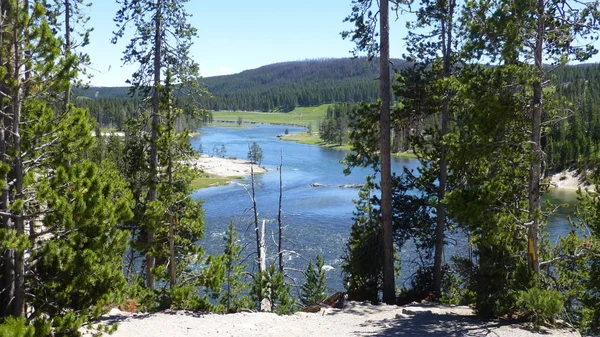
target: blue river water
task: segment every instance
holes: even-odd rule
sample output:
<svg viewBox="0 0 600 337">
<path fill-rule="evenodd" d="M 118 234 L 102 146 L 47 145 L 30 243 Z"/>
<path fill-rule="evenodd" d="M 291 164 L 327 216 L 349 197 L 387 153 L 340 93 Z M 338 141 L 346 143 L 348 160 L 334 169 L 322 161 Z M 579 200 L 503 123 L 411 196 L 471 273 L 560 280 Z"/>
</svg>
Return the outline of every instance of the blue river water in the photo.
<svg viewBox="0 0 600 337">
<path fill-rule="evenodd" d="M 266 220 L 268 263 L 275 263 L 279 190 L 279 172 L 277 168 L 282 160 L 283 199 L 282 204 L 283 215 L 285 262 L 290 278 L 300 281 L 308 260 L 314 260 L 317 254 L 324 256 L 327 272 L 327 283 L 330 291 L 340 291 L 344 289 L 340 263 L 351 228 L 354 205 L 353 200 L 358 198 L 358 189 L 339 187 L 343 185 L 363 183 L 366 176 L 371 174 L 371 169 L 355 168 L 349 176 L 343 174 L 344 165 L 339 162 L 347 155 L 344 151 L 280 140 L 277 136 L 283 134 L 287 128 L 289 132 L 300 132 L 302 128 L 273 125 L 254 125 L 242 127 L 204 127 L 201 134 L 191 140 L 192 146 L 206 154 L 225 148 L 225 157 L 247 158 L 249 144 L 256 141 L 263 151 L 264 158 L 262 164 L 269 172 L 255 176 L 257 206 L 260 220 Z M 249 185 L 249 178 L 238 180 L 233 184 L 199 190 L 193 193 L 194 198 L 203 200 L 206 224 L 206 234 L 202 244 L 208 253 L 214 254 L 223 252 L 223 237 L 229 222 L 233 221 L 241 236 L 240 242 L 245 248 L 246 255 L 252 255 L 255 239 L 251 199 L 241 184 Z M 570 230 L 567 218 L 572 210 L 564 209 L 549 218 L 548 229 L 552 241 Z M 419 257 L 412 255 L 409 246 L 401 253 L 403 281 L 410 275 Z M 417 160 L 393 158 L 392 167 L 393 172 L 401 172 L 404 167 L 415 170 L 419 164 Z M 548 197 L 555 202 L 572 203 L 575 199 L 574 193 L 558 191 Z M 457 240 L 458 246 L 450 249 L 462 249 L 464 244 Z M 321 187 L 312 187 L 314 183 L 325 185 Z M 253 266 L 251 257 L 245 262 Z"/>
</svg>

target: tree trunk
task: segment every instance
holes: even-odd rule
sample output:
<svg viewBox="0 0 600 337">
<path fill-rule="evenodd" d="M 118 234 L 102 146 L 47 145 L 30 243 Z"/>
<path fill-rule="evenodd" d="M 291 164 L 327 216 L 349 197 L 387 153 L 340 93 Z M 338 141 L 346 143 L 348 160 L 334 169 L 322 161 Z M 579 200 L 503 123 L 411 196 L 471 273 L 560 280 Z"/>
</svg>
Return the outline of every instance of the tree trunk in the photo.
<svg viewBox="0 0 600 337">
<path fill-rule="evenodd" d="M 0 305 L 0 317 L 4 317 L 12 313 L 10 308 L 14 294 L 14 251 L 6 248 L 2 253 L 2 276 L 0 279 Z M 2 123 L 0 131 L 0 158 L 4 164 L 9 165 L 8 158 L 8 136 L 10 133 L 10 123 L 9 114 L 0 119 Z M 10 210 L 9 194 L 10 190 L 7 177 L 3 177 L 4 186 L 0 200 L 0 210 L 5 214 Z M 10 216 L 2 214 L 2 228 L 7 231 L 13 228 Z M 0 3 L 0 13 L 10 13 L 10 5 L 8 0 L 2 0 Z M 10 60 L 9 56 L 5 54 L 3 50 L 0 54 L 0 64 L 5 64 Z M 0 85 L 0 91 L 4 94 L 9 94 L 9 89 L 7 83 L 3 82 Z M 9 105 L 4 102 L 0 102 L 2 111 L 8 111 Z M 0 15 L 0 26 L 4 26 L 7 17 Z M 5 41 L 5 36 L 0 33 L 0 43 L 3 48 Z"/>
<path fill-rule="evenodd" d="M 395 304 L 395 282 L 392 215 L 391 164 L 390 117 L 390 104 L 391 98 L 390 89 L 389 56 L 389 4 L 388 0 L 380 0 L 380 95 L 382 103 L 380 114 L 380 145 L 381 167 L 381 194 L 382 229 L 383 269 L 383 301 L 388 304 Z"/>
<path fill-rule="evenodd" d="M 443 138 L 448 132 L 450 93 L 447 88 L 442 103 L 440 118 L 440 139 L 442 142 L 439 161 L 438 192 L 438 200 L 436 216 L 435 243 L 433 274 L 434 291 L 436 295 L 440 296 L 443 273 L 445 237 L 446 223 L 446 206 L 443 201 L 446 193 L 448 172 L 446 158 L 447 152 L 447 148 L 443 143 Z M 441 2 L 442 10 L 448 10 L 448 15 L 442 19 L 441 26 L 443 62 L 443 77 L 448 79 L 451 75 L 452 35 L 454 0 Z"/>
<path fill-rule="evenodd" d="M 65 45 L 64 50 L 65 58 L 69 58 L 71 54 L 71 42 L 70 31 L 71 27 L 70 23 L 71 17 L 71 11 L 70 0 L 64 0 L 65 8 Z M 71 99 L 71 85 L 70 81 L 65 91 L 64 98 L 64 103 L 63 101 L 65 112 Z"/>
<path fill-rule="evenodd" d="M 263 220 L 260 230 L 259 247 L 259 274 L 261 278 L 261 282 L 266 276 L 266 255 L 265 232 L 265 220 Z M 261 300 L 260 305 L 260 312 L 271 312 L 273 308 L 273 304 L 269 298 L 270 297 L 266 297 Z M 265 285 L 270 288 L 266 290 L 269 295 L 272 291 L 271 284 L 267 284 Z"/>
<path fill-rule="evenodd" d="M 158 168 L 158 130 L 160 121 L 159 116 L 160 102 L 159 91 L 161 80 L 161 54 L 162 36 L 161 31 L 162 27 L 161 16 L 162 0 L 157 0 L 157 10 L 155 18 L 154 55 L 154 77 L 152 103 L 151 130 L 150 156 L 149 160 L 150 168 L 150 186 L 148 194 L 148 202 L 152 202 L 157 200 Z M 155 258 L 150 251 L 146 253 L 145 263 L 146 265 L 146 284 L 149 289 L 154 289 L 156 284 L 151 270 L 155 267 Z M 154 230 L 148 230 L 146 243 L 149 251 L 154 242 Z"/>
<path fill-rule="evenodd" d="M 22 107 L 22 80 L 21 76 L 22 62 L 22 51 L 20 42 L 18 38 L 20 28 L 17 24 L 13 24 L 11 34 L 12 38 L 10 47 L 13 59 L 9 61 L 9 69 L 13 82 L 10 89 L 11 95 L 11 114 L 10 137 L 12 141 L 11 147 L 15 157 L 11 164 L 11 173 L 8 174 L 14 182 L 14 189 L 9 195 L 9 203 L 14 202 L 14 200 L 23 198 L 23 165 L 21 155 L 21 145 L 20 126 Z M 11 314 L 16 317 L 25 315 L 25 264 L 23 251 L 14 251 L 14 294 L 11 305 Z M 16 234 L 18 237 L 25 235 L 25 231 L 22 210 L 12 211 L 12 220 Z M 18 16 L 18 7 L 13 9 Z"/>
<path fill-rule="evenodd" d="M 169 265 L 170 283 L 170 289 L 174 288 L 176 285 L 176 260 L 174 240 L 174 227 L 178 219 L 174 216 L 172 216 L 169 225 L 169 243 L 170 261 Z"/>
<path fill-rule="evenodd" d="M 528 240 L 528 262 L 529 268 L 537 274 L 539 273 L 539 230 L 541 210 L 540 195 L 541 167 L 542 156 L 541 137 L 541 126 L 543 109 L 542 84 L 544 80 L 543 57 L 543 52 L 544 30 L 545 25 L 544 18 L 544 0 L 538 0 L 538 23 L 535 48 L 534 50 L 535 64 L 538 78 L 532 83 L 533 91 L 532 130 L 531 138 L 532 148 L 532 161 L 530 169 L 529 186 L 529 221 L 527 234 Z"/>
<path fill-rule="evenodd" d="M 175 230 L 174 228 L 178 220 L 176 214 L 169 214 L 169 245 L 170 261 L 169 265 L 170 283 L 170 287 L 173 288 L 176 286 L 176 261 L 175 242 L 174 234 Z M 173 184 L 173 157 L 172 148 L 170 145 L 167 150 L 168 154 L 167 172 L 168 178 L 168 185 L 172 192 Z M 171 114 L 172 112 L 170 104 L 166 108 L 167 112 L 168 130 L 167 128 L 169 142 L 171 141 L 174 125 Z M 167 86 L 171 86 L 170 85 L 169 78 L 167 75 Z M 168 100 L 170 100 L 170 88 L 166 95 L 169 95 Z"/>
<path fill-rule="evenodd" d="M 283 260 L 282 243 L 283 239 L 282 230 L 283 232 L 282 219 L 282 175 L 283 157 L 281 152 L 281 158 L 279 168 L 279 197 L 278 220 L 278 250 L 279 270 L 282 274 L 284 269 Z"/>
<path fill-rule="evenodd" d="M 255 224 L 256 242 L 257 262 L 259 269 L 260 274 L 265 271 L 261 266 L 262 257 L 261 250 L 261 243 L 260 245 L 261 238 L 259 224 L 258 219 L 258 215 L 256 199 L 254 181 L 254 177 L 253 164 L 251 164 L 251 194 L 253 206 L 254 224 Z"/>
</svg>

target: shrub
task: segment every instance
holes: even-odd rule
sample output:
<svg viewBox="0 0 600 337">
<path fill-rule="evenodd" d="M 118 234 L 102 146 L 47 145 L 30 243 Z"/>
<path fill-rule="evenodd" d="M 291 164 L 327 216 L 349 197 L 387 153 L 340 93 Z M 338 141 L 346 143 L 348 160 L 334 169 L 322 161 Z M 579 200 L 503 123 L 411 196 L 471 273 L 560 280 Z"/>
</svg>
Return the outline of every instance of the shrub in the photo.
<svg viewBox="0 0 600 337">
<path fill-rule="evenodd" d="M 538 329 L 541 324 L 552 324 L 563 308 L 564 299 L 561 293 L 555 290 L 545 290 L 534 287 L 527 290 L 519 292 L 518 301 L 518 305 L 527 311 L 531 318 L 535 328 Z"/>
</svg>

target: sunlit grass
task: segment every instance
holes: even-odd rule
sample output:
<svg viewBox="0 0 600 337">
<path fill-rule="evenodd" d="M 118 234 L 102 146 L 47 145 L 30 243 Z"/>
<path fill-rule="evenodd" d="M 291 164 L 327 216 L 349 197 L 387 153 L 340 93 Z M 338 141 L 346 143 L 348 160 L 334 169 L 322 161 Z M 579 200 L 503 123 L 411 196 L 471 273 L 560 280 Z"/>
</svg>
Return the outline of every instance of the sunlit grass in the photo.
<svg viewBox="0 0 600 337">
<path fill-rule="evenodd" d="M 306 132 L 299 132 L 286 135 L 282 135 L 280 139 L 290 141 L 295 141 L 302 144 L 315 145 L 328 148 L 343 150 L 347 151 L 351 151 L 350 145 L 346 144 L 342 145 L 329 143 L 326 143 L 320 139 L 319 135 L 315 133 L 309 134 Z"/>
<path fill-rule="evenodd" d="M 242 177 L 230 177 L 226 178 L 215 175 L 203 173 L 197 178 L 192 181 L 191 186 L 192 190 L 196 190 L 209 187 L 227 185 L 233 180 L 241 178 Z"/>
<path fill-rule="evenodd" d="M 315 130 L 319 122 L 325 118 L 327 109 L 331 104 L 325 104 L 314 107 L 299 107 L 292 111 L 287 113 L 275 112 L 257 112 L 235 111 L 213 111 L 213 117 L 215 123 L 209 125 L 221 126 L 225 125 L 230 126 L 238 126 L 237 122 L 241 116 L 243 122 L 270 124 L 291 125 L 295 125 L 308 127 L 309 123 Z"/>
</svg>

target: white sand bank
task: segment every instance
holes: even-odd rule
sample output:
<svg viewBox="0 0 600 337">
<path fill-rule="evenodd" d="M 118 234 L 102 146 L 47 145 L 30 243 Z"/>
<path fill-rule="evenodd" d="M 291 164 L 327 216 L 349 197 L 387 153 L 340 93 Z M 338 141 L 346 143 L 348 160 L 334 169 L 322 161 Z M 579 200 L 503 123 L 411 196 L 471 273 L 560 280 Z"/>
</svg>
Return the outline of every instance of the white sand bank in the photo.
<svg viewBox="0 0 600 337">
<path fill-rule="evenodd" d="M 527 329 L 525 325 L 509 324 L 497 321 L 481 321 L 474 317 L 471 309 L 467 307 L 449 307 L 437 305 L 417 304 L 403 307 L 383 305 L 374 305 L 351 302 L 343 309 L 326 309 L 316 313 L 299 313 L 289 316 L 279 316 L 269 313 L 241 313 L 225 315 L 176 312 L 147 315 L 122 313 L 114 309 L 110 315 L 105 316 L 103 324 L 119 324 L 119 328 L 113 337 L 203 336 L 262 337 L 278 337 L 307 336 L 316 337 L 347 336 L 486 336 L 512 337 L 543 336 L 553 337 L 581 336 L 578 332 L 571 329 L 544 329 L 539 334 Z"/>
<path fill-rule="evenodd" d="M 201 156 L 191 162 L 192 166 L 202 170 L 205 172 L 223 177 L 230 177 L 249 176 L 251 173 L 251 165 L 254 173 L 265 173 L 266 169 L 255 164 L 251 164 L 251 162 L 247 160 L 217 157 Z"/>
</svg>

